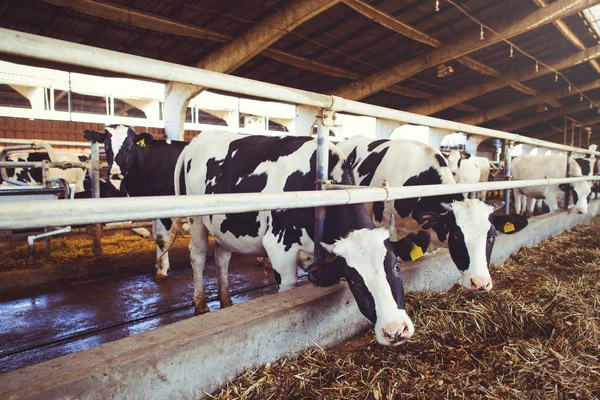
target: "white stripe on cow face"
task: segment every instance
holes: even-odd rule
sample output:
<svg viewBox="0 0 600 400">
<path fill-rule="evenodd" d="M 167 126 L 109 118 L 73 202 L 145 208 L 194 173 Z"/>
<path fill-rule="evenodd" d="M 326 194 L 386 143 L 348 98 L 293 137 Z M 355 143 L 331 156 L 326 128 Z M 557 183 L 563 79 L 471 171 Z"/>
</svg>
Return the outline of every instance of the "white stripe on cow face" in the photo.
<svg viewBox="0 0 600 400">
<path fill-rule="evenodd" d="M 361 276 L 374 301 L 376 316 L 375 331 L 378 342 L 384 345 L 398 345 L 404 339 L 411 337 L 414 332 L 414 325 L 404 309 L 398 308 L 384 269 L 384 261 L 387 251 L 384 241 L 389 239 L 389 230 L 382 228 L 377 229 L 363 229 L 352 231 L 348 236 L 337 241 L 332 246 L 322 244 L 327 250 L 345 259 L 348 266 L 355 269 Z M 361 299 L 356 299 L 358 303 Z"/>
<path fill-rule="evenodd" d="M 464 240 L 464 244 L 466 248 L 468 260 L 468 268 L 463 271 L 462 285 L 471 290 L 484 290 L 488 291 L 492 289 L 492 280 L 489 272 L 487 255 L 488 245 L 488 240 L 495 240 L 495 237 L 488 238 L 488 234 L 492 226 L 488 216 L 495 210 L 492 206 L 487 204 L 480 200 L 476 199 L 468 199 L 452 203 L 452 208 L 456 223 L 462 232 L 462 238 L 459 240 Z"/>
<path fill-rule="evenodd" d="M 115 127 L 106 127 L 105 131 L 111 134 L 110 140 L 110 144 L 113 154 L 113 162 L 111 168 L 109 172 L 109 177 L 116 175 L 122 177 L 122 168 L 117 164 L 116 160 L 117 156 L 128 136 L 129 126 L 119 125 Z M 118 188 L 115 184 L 111 178 L 111 182 Z"/>
</svg>

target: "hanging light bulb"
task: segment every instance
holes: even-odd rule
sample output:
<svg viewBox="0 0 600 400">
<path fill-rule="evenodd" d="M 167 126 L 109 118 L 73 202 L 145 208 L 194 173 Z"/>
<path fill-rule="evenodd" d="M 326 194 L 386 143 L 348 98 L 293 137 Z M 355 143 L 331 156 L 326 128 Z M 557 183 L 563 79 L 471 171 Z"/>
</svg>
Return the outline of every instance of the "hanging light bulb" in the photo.
<svg viewBox="0 0 600 400">
<path fill-rule="evenodd" d="M 514 56 L 513 46 L 511 43 L 510 50 L 510 58 L 513 58 Z"/>
<path fill-rule="evenodd" d="M 440 5 L 439 0 L 436 0 L 435 7 L 435 11 L 438 12 L 440 11 Z"/>
<path fill-rule="evenodd" d="M 480 27 L 480 40 L 484 40 L 484 29 L 482 24 Z"/>
<path fill-rule="evenodd" d="M 590 109 L 594 108 L 593 107 L 593 105 L 590 101 Z"/>
<path fill-rule="evenodd" d="M 539 72 L 539 65 L 537 60 L 536 59 L 535 70 L 537 72 Z"/>
<path fill-rule="evenodd" d="M 558 82 L 558 74 L 556 71 L 555 76 L 555 77 L 554 81 L 557 82 Z"/>
<path fill-rule="evenodd" d="M 569 83 L 568 90 L 570 93 L 572 90 L 572 88 L 570 84 Z"/>
<path fill-rule="evenodd" d="M 580 94 L 580 102 L 584 101 L 583 100 L 583 96 L 584 95 Z"/>
</svg>

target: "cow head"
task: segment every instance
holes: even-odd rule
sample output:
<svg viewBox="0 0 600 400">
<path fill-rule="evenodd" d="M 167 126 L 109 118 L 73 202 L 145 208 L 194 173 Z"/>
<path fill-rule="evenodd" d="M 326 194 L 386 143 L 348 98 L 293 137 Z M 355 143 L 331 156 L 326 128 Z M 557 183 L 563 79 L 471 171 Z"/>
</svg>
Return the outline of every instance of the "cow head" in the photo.
<svg viewBox="0 0 600 400">
<path fill-rule="evenodd" d="M 431 227 L 437 234 L 440 241 L 448 240 L 448 246 L 452 260 L 462 274 L 461 284 L 466 288 L 475 291 L 488 291 L 492 289 L 492 281 L 489 271 L 490 259 L 496 236 L 496 230 L 494 224 L 496 217 L 492 213 L 503 206 L 504 202 L 489 204 L 477 199 L 467 199 L 450 203 L 442 203 L 445 212 L 440 214 L 433 212 L 422 213 L 416 219 L 427 229 Z M 515 231 L 521 230 L 525 226 L 515 225 Z"/>
<path fill-rule="evenodd" d="M 121 182 L 127 175 L 135 161 L 136 151 L 136 146 L 143 147 L 152 142 L 153 138 L 151 134 L 147 133 L 136 134 L 132 127 L 124 125 L 107 125 L 104 132 L 105 133 L 89 130 L 84 131 L 84 136 L 87 140 L 104 144 L 108 166 L 108 176 L 111 183 L 119 190 Z"/>
<path fill-rule="evenodd" d="M 574 207 L 574 211 L 578 214 L 583 214 L 587 213 L 589 201 L 591 200 L 592 194 L 592 182 L 577 182 L 570 184 L 560 184 L 559 188 L 564 191 L 570 190 L 573 195 Z"/>
<path fill-rule="evenodd" d="M 448 163 L 448 167 L 450 170 L 453 176 L 456 176 L 458 172 L 462 158 L 460 152 L 456 150 L 451 150 L 447 158 Z"/>
<path fill-rule="evenodd" d="M 346 280 L 361 312 L 366 317 L 375 325 L 375 331 L 378 342 L 384 345 L 397 345 L 414 334 L 414 326 L 406 312 L 400 265 L 389 244 L 390 231 L 384 228 L 376 229 L 360 229 L 352 231 L 345 237 L 331 244 L 320 243 L 322 247 L 337 257 L 333 262 L 312 264 L 308 269 L 310 281 L 320 286 L 329 286 L 338 282 L 343 276 Z"/>
</svg>

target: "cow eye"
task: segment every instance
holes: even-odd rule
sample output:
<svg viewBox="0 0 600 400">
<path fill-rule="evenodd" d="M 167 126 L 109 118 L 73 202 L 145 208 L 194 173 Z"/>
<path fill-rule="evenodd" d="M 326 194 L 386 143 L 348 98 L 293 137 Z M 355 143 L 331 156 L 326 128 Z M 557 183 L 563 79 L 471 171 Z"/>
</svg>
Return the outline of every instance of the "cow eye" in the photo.
<svg viewBox="0 0 600 400">
<path fill-rule="evenodd" d="M 394 271 L 396 272 L 400 272 L 400 263 L 398 262 L 396 262 L 394 266 Z"/>
</svg>

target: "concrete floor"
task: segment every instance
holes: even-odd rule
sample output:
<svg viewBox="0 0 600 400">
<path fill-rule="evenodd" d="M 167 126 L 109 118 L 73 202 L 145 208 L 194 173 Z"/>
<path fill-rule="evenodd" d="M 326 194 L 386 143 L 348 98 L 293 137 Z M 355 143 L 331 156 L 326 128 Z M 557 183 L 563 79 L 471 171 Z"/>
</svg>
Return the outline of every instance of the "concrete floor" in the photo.
<svg viewBox="0 0 600 400">
<path fill-rule="evenodd" d="M 151 274 L 145 274 L 90 281 L 76 286 L 45 292 L 41 290 L 12 294 L 10 298 L 0 296 L 0 374 L 105 343 L 143 332 L 193 316 L 192 298 L 193 286 L 192 272 L 189 264 L 177 266 L 166 281 L 154 281 Z M 238 303 L 277 291 L 271 270 L 257 265 L 256 258 L 233 256 L 229 276 L 233 302 Z M 219 307 L 216 297 L 216 282 L 214 266 L 209 264 L 205 273 L 205 285 L 210 302 L 209 307 L 213 310 Z"/>
</svg>

